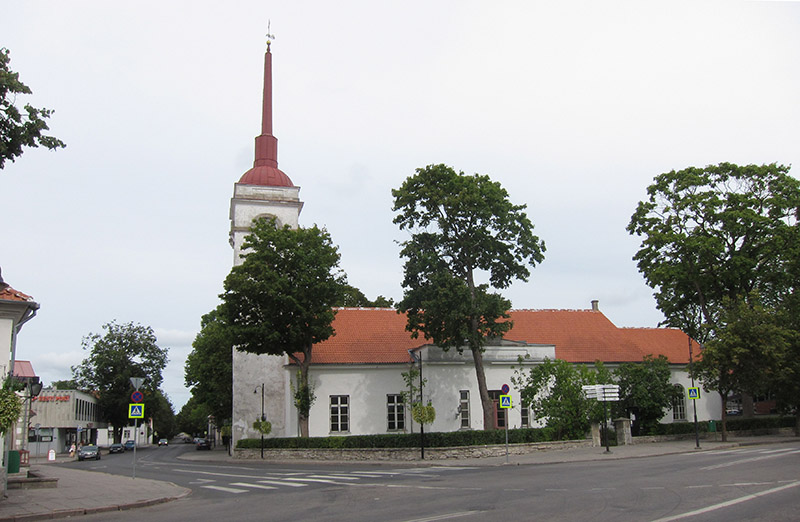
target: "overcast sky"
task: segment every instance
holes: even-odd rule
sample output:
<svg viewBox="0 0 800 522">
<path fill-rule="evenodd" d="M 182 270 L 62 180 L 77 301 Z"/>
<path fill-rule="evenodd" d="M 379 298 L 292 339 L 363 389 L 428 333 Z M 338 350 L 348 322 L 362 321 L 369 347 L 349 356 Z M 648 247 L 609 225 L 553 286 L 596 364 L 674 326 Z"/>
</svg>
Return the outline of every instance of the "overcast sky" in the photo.
<svg viewBox="0 0 800 522">
<path fill-rule="evenodd" d="M 370 296 L 402 297 L 402 263 L 396 241 L 407 238 L 392 223 L 391 192 L 419 167 L 442 162 L 467 173 L 483 173 L 504 185 L 514 203 L 524 204 L 548 252 L 527 283 L 518 283 L 505 292 L 516 308 L 589 308 L 592 298 L 617 326 L 655 327 L 663 318 L 632 259 L 641 241 L 624 230 L 653 177 L 666 171 L 722 162 L 800 164 L 800 2 L 437 1 L 133 2 L 126 3 L 0 0 L 0 45 L 11 49 L 11 67 L 35 93 L 17 101 L 54 109 L 50 131 L 68 144 L 64 150 L 29 149 L 0 173 L 0 264 L 5 281 L 42 304 L 38 316 L 22 329 L 16 357 L 31 361 L 45 383 L 71 377 L 70 368 L 84 358 L 80 340 L 111 320 L 151 325 L 170 358 L 163 385 L 177 412 L 190 396 L 183 383 L 183 366 L 203 314 L 214 309 L 232 263 L 228 211 L 234 183 L 252 166 L 255 136 L 260 132 L 262 70 L 268 21 L 276 38 L 273 43 L 274 125 L 280 167 L 302 191 L 301 226 L 325 225 L 340 250 L 349 282 Z"/>
</svg>

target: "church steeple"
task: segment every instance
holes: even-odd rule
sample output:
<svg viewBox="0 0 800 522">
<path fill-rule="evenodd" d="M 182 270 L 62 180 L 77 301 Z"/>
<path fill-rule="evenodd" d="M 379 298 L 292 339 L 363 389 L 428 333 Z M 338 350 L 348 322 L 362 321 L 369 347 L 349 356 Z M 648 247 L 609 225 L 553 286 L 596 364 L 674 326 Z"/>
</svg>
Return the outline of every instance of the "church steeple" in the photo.
<svg viewBox="0 0 800 522">
<path fill-rule="evenodd" d="M 264 61 L 264 81 L 262 107 L 262 125 L 261 134 L 255 138 L 255 159 L 253 168 L 247 171 L 238 182 L 249 185 L 288 187 L 295 186 L 285 173 L 278 169 L 277 154 L 277 138 L 273 135 L 272 122 L 272 57 L 270 48 L 271 40 L 268 40 Z M 273 37 L 269 34 L 268 39 Z"/>
</svg>

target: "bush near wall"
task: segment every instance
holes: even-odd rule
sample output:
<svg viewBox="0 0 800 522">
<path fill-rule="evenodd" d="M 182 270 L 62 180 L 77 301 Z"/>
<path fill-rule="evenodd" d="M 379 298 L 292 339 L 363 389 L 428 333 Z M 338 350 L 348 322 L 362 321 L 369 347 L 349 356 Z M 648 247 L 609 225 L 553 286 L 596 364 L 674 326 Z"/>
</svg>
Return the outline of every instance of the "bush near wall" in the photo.
<svg viewBox="0 0 800 522">
<path fill-rule="evenodd" d="M 326 448 L 330 449 L 349 448 L 415 448 L 420 446 L 420 433 L 409 434 L 388 434 L 293 438 L 264 438 L 264 448 L 298 449 L 305 448 Z M 505 440 L 505 430 L 470 430 L 453 432 L 437 432 L 425 433 L 425 447 L 452 447 L 503 444 Z M 553 441 L 553 430 L 548 428 L 533 428 L 531 429 L 513 429 L 508 431 L 508 443 L 523 443 Z M 256 439 L 242 439 L 237 442 L 237 449 L 261 449 L 261 438 Z"/>
<path fill-rule="evenodd" d="M 783 428 L 790 428 L 794 427 L 795 421 L 795 417 L 781 416 L 772 416 L 768 417 L 738 418 L 728 418 L 727 423 L 727 427 L 728 431 L 746 431 L 769 430 Z M 659 424 L 651 435 L 668 435 L 693 434 L 695 429 L 693 422 L 677 422 L 669 424 Z M 698 431 L 702 433 L 710 431 L 710 425 L 709 421 L 698 421 Z M 720 432 L 722 429 L 721 421 L 714 421 L 716 424 L 716 431 Z"/>
</svg>

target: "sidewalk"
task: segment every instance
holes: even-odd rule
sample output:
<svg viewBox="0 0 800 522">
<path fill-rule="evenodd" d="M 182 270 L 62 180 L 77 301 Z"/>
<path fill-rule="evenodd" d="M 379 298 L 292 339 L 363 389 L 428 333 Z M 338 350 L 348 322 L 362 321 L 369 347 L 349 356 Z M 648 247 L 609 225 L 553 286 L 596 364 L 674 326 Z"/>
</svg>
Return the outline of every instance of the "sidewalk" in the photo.
<svg viewBox="0 0 800 522">
<path fill-rule="evenodd" d="M 0 521 L 13 520 L 38 520 L 130 509 L 158 504 L 185 497 L 190 494 L 192 490 L 167 482 L 58 467 L 44 461 L 32 463 L 32 470 L 42 476 L 59 478 L 58 487 L 49 489 L 7 490 L 8 499 L 0 500 Z M 608 453 L 604 447 L 586 447 L 558 450 L 548 450 L 522 455 L 509 455 L 507 465 L 506 456 L 464 459 L 402 461 L 358 462 L 365 465 L 400 466 L 491 466 L 548 464 L 636 458 L 714 450 L 741 446 L 796 442 L 800 439 L 790 436 L 759 436 L 755 437 L 733 437 L 726 443 L 701 439 L 699 451 L 694 439 L 688 440 L 636 444 L 627 446 L 611 447 Z M 186 460 L 234 462 L 244 464 L 245 460 L 231 459 L 223 449 L 205 452 L 189 452 L 179 458 Z M 302 461 L 324 465 L 335 463 L 328 461 Z"/>
</svg>

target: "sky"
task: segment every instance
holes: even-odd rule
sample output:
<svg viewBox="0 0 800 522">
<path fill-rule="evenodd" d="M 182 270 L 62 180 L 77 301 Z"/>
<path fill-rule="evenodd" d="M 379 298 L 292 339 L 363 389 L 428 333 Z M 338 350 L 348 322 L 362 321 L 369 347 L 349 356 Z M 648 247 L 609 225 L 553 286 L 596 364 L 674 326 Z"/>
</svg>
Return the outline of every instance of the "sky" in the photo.
<svg viewBox="0 0 800 522">
<path fill-rule="evenodd" d="M 170 355 L 163 387 L 178 412 L 191 395 L 184 385 L 184 364 L 203 315 L 215 308 L 234 257 L 228 241 L 230 200 L 235 182 L 253 165 L 255 136 L 260 133 L 263 58 L 268 27 L 273 39 L 273 122 L 280 167 L 301 190 L 300 226 L 326 226 L 339 250 L 348 281 L 370 297 L 402 298 L 402 263 L 397 242 L 409 238 L 393 224 L 391 191 L 422 166 L 443 163 L 467 174 L 481 173 L 502 184 L 513 203 L 524 205 L 548 251 L 527 282 L 517 282 L 502 292 L 517 309 L 588 309 L 593 299 L 616 326 L 656 327 L 663 318 L 632 258 L 642 241 L 625 230 L 632 213 L 657 174 L 718 163 L 800 165 L 800 2 L 482 1 L 206 1 L 74 2 L 0 0 L 0 45 L 11 50 L 11 67 L 34 92 L 16 101 L 54 110 L 49 131 L 68 144 L 63 150 L 30 149 L 0 172 L 0 264 L 4 280 L 42 305 L 37 317 L 22 328 L 16 358 L 30 361 L 45 383 L 72 377 L 70 367 L 83 361 L 82 339 L 111 321 L 150 325 Z"/>
</svg>

